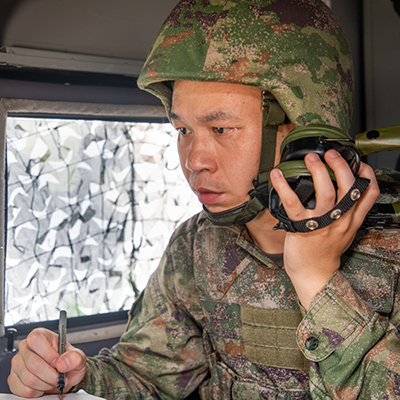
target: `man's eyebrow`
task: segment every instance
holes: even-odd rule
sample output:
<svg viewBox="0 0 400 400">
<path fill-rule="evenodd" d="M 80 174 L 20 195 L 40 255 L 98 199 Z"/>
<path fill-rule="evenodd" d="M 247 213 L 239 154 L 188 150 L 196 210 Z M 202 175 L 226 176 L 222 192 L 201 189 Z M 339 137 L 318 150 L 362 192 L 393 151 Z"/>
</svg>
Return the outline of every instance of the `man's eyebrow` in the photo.
<svg viewBox="0 0 400 400">
<path fill-rule="evenodd" d="M 197 118 L 199 122 L 206 122 L 221 121 L 231 119 L 237 116 L 230 111 L 226 110 L 216 110 L 201 116 Z M 171 112 L 170 117 L 174 120 L 181 121 L 181 119 L 179 115 L 174 112 Z"/>
<path fill-rule="evenodd" d="M 180 121 L 181 119 L 176 113 L 172 112 L 171 111 L 170 116 L 171 119 Z"/>
<path fill-rule="evenodd" d="M 206 122 L 221 121 L 230 119 L 235 116 L 234 115 L 231 111 L 223 110 L 216 110 L 197 118 L 201 122 Z"/>
</svg>

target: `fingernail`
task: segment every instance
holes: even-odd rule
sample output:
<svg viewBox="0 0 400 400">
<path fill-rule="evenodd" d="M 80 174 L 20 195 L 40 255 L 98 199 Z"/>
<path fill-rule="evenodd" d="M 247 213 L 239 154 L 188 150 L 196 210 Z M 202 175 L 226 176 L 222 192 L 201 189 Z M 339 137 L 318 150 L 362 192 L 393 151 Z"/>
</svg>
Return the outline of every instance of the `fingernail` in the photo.
<svg viewBox="0 0 400 400">
<path fill-rule="evenodd" d="M 56 358 L 51 362 L 51 366 L 55 368 L 56 367 L 56 363 L 58 358 Z"/>
<path fill-rule="evenodd" d="M 62 366 L 65 371 L 69 371 L 70 367 L 69 363 L 67 359 L 60 359 L 61 366 Z"/>
<path fill-rule="evenodd" d="M 319 160 L 319 156 L 315 153 L 310 153 L 307 155 L 307 159 L 310 161 L 314 162 L 318 160 Z"/>
<path fill-rule="evenodd" d="M 332 158 L 336 158 L 340 155 L 339 154 L 336 150 L 331 150 L 325 154 L 327 155 L 325 156 L 329 156 L 327 157 L 334 159 Z"/>
<path fill-rule="evenodd" d="M 279 178 L 283 176 L 282 171 L 276 168 L 271 171 L 271 176 L 274 178 Z"/>
</svg>

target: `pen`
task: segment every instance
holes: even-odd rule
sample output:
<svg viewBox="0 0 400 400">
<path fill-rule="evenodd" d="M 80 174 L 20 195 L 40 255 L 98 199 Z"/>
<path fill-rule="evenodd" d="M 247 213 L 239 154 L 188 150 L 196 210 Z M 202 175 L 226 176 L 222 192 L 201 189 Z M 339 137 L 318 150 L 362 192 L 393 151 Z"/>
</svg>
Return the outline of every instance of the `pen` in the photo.
<svg viewBox="0 0 400 400">
<path fill-rule="evenodd" d="M 61 310 L 63 311 L 60 311 L 59 324 L 59 340 L 58 345 L 59 355 L 62 355 L 66 350 L 66 338 L 67 318 L 67 314 L 65 310 Z M 61 396 L 63 392 L 65 385 L 65 374 L 63 373 L 59 373 L 59 375 L 57 383 L 57 387 L 59 391 L 59 396 Z"/>
</svg>

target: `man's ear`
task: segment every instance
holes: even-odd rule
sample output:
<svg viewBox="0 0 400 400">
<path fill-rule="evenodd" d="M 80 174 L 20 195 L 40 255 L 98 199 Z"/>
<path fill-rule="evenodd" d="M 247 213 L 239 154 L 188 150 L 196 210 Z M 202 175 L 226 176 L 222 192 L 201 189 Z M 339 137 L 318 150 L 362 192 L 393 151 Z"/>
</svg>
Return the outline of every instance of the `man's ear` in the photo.
<svg viewBox="0 0 400 400">
<path fill-rule="evenodd" d="M 296 125 L 289 121 L 286 123 L 282 124 L 278 126 L 277 133 L 275 155 L 274 164 L 275 166 L 279 164 L 281 156 L 280 149 L 282 142 L 291 131 L 296 128 Z"/>
</svg>

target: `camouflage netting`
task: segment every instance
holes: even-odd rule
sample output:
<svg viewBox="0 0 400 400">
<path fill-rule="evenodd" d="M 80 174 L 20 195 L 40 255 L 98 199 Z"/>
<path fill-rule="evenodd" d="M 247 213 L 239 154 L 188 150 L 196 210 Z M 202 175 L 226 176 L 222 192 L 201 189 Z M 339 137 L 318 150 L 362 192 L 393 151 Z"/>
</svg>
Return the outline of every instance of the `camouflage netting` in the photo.
<svg viewBox="0 0 400 400">
<path fill-rule="evenodd" d="M 8 198 L 8 220 L 6 266 L 6 325 L 56 319 L 60 309 L 66 309 L 69 316 L 87 315 L 129 309 L 137 292 L 144 288 L 150 275 L 157 265 L 171 233 L 177 225 L 199 209 L 197 198 L 191 193 L 180 169 L 175 140 L 176 133 L 170 124 L 160 124 L 21 118 L 7 118 Z"/>
</svg>

